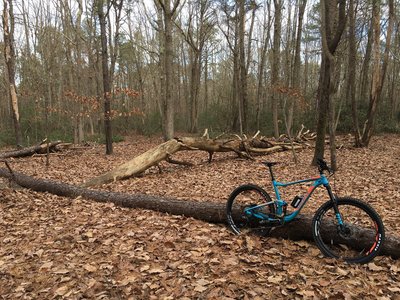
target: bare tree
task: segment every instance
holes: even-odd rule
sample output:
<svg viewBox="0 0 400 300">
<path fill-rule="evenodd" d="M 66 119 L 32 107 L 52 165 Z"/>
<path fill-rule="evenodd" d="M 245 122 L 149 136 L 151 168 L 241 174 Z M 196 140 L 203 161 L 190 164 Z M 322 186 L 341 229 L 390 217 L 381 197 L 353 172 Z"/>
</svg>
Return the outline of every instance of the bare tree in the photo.
<svg viewBox="0 0 400 300">
<path fill-rule="evenodd" d="M 274 91 L 278 88 L 279 80 L 280 59 L 281 31 L 281 24 L 283 5 L 283 0 L 274 0 L 274 7 L 275 11 L 274 16 L 274 26 L 273 49 L 273 54 L 271 72 L 272 98 L 273 128 L 274 126 L 274 137 L 277 138 L 279 137 L 278 103 L 279 99 L 278 94 Z"/>
<path fill-rule="evenodd" d="M 256 129 L 259 130 L 260 128 L 260 119 L 262 99 L 264 87 L 265 71 L 267 56 L 268 45 L 270 41 L 271 35 L 270 31 L 272 26 L 271 21 L 271 3 L 268 1 L 266 1 L 266 10 L 264 14 L 262 37 L 263 38 L 261 47 L 260 51 L 260 55 L 258 67 L 258 79 L 256 99 Z"/>
<path fill-rule="evenodd" d="M 348 50 L 348 61 L 347 65 L 348 71 L 347 77 L 346 98 L 351 100 L 351 104 L 352 112 L 353 128 L 356 148 L 357 147 L 361 146 L 361 138 L 359 126 L 358 113 L 357 108 L 356 87 L 355 83 L 356 75 L 356 67 L 357 59 L 356 50 L 356 46 L 355 17 L 356 11 L 354 3 L 354 0 L 349 0 L 349 18 L 348 41 L 349 45 Z"/>
<path fill-rule="evenodd" d="M 106 154 L 111 155 L 113 152 L 112 136 L 111 113 L 111 82 L 109 70 L 108 57 L 108 53 L 106 25 L 106 15 L 104 12 L 104 0 L 97 0 L 97 12 L 100 24 L 101 53 L 102 65 L 103 90 L 104 104 L 104 124 L 105 130 L 106 150 Z M 107 2 L 107 14 L 110 7 Z"/>
<path fill-rule="evenodd" d="M 13 4 L 13 0 L 3 0 L 3 13 L 2 20 L 3 24 L 4 46 L 4 56 L 6 64 L 7 72 L 6 80 L 8 87 L 9 96 L 11 104 L 14 129 L 16 145 L 21 146 L 22 142 L 22 138 L 20 126 L 20 116 L 18 102 L 17 92 L 15 80 L 15 60 L 14 37 L 14 28 L 15 20 L 14 22 Z"/>
<path fill-rule="evenodd" d="M 156 4 L 161 8 L 162 16 L 162 49 L 160 54 L 160 58 L 162 67 L 162 75 L 161 79 L 163 83 L 162 87 L 164 90 L 162 94 L 163 96 L 162 102 L 163 122 L 163 131 L 164 139 L 168 140 L 173 138 L 175 130 L 175 100 L 172 95 L 173 65 L 174 52 L 173 47 L 173 23 L 176 17 L 176 13 L 180 2 L 180 0 L 170 1 L 172 0 L 155 0 Z"/>
<path fill-rule="evenodd" d="M 239 20 L 238 33 L 238 38 L 239 60 L 239 71 L 240 69 L 239 78 L 239 83 L 238 87 L 239 97 L 239 110 L 241 114 L 242 125 L 242 129 L 246 132 L 248 131 L 248 122 L 247 118 L 248 102 L 247 79 L 246 57 L 245 38 L 245 19 L 246 13 L 245 4 L 245 0 L 238 0 L 238 16 Z"/>
<path fill-rule="evenodd" d="M 198 131 L 199 98 L 201 79 L 201 73 L 203 62 L 205 45 L 211 34 L 215 24 L 215 20 L 213 18 L 213 13 L 211 9 L 211 2 L 208 0 L 204 0 L 200 1 L 193 1 L 188 3 L 189 7 L 187 24 L 187 28 L 184 29 L 179 26 L 178 27 L 189 47 L 190 80 L 189 81 L 189 102 L 190 109 L 189 117 L 190 127 L 189 131 L 193 133 Z"/>
<path fill-rule="evenodd" d="M 387 69 L 394 21 L 394 0 L 388 0 L 389 12 L 389 20 L 386 35 L 386 43 L 382 61 L 381 64 L 380 41 L 380 10 L 381 1 L 375 0 L 373 2 L 373 44 L 373 65 L 371 89 L 368 113 L 363 132 L 362 141 L 363 146 L 368 146 L 373 133 L 377 106 L 380 100 Z"/>
<path fill-rule="evenodd" d="M 298 17 L 296 34 L 295 43 L 294 61 L 293 65 L 292 88 L 297 92 L 300 88 L 300 81 L 301 75 L 300 77 L 301 61 L 301 44 L 303 24 L 304 15 L 307 2 L 307 0 L 299 0 Z M 295 102 L 294 99 L 290 99 L 287 122 L 287 130 L 290 136 L 292 134 L 294 106 Z"/>
<path fill-rule="evenodd" d="M 332 77 L 334 70 L 335 59 L 334 56 L 346 24 L 346 0 L 337 0 L 333 1 L 327 0 L 321 0 L 321 20 L 322 52 L 322 57 L 318 95 L 318 109 L 317 132 L 317 137 L 313 161 L 314 165 L 319 158 L 323 158 L 324 154 L 326 127 L 329 119 L 330 144 L 331 156 L 331 167 L 336 170 L 336 152 L 334 129 L 334 124 L 333 107 L 331 99 L 331 94 L 333 90 L 332 81 Z"/>
</svg>

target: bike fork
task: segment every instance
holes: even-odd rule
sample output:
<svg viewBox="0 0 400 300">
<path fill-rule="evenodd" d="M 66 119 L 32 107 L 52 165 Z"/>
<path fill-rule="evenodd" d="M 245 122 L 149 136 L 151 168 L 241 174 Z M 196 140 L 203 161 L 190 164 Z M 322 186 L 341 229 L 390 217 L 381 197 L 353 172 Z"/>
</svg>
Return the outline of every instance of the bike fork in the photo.
<svg viewBox="0 0 400 300">
<path fill-rule="evenodd" d="M 343 227 L 344 223 L 338 208 L 337 201 L 335 197 L 332 192 L 330 185 L 327 185 L 326 188 L 331 201 L 332 201 L 333 206 L 335 214 L 338 224 L 340 227 L 341 228 Z"/>
</svg>

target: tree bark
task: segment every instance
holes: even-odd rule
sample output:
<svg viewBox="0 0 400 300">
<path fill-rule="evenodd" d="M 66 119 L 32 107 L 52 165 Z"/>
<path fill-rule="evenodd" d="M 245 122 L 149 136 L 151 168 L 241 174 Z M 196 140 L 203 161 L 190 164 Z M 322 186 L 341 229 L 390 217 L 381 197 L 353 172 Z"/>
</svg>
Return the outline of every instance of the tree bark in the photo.
<svg viewBox="0 0 400 300">
<path fill-rule="evenodd" d="M 22 142 L 22 138 L 20 126 L 20 118 L 18 100 L 15 79 L 15 60 L 14 37 L 14 22 L 13 5 L 13 1 L 9 0 L 3 0 L 3 15 L 2 19 L 3 23 L 4 47 L 4 56 L 7 69 L 6 83 L 8 84 L 9 99 L 11 103 L 12 115 L 14 125 L 15 139 L 17 146 L 21 146 Z"/>
<path fill-rule="evenodd" d="M 161 53 L 162 69 L 163 75 L 161 79 L 162 81 L 162 85 L 165 90 L 162 94 L 163 96 L 162 102 L 163 130 L 164 140 L 168 141 L 168 140 L 173 138 L 175 130 L 175 101 L 172 95 L 173 69 L 173 57 L 174 53 L 173 46 L 173 37 L 172 32 L 173 26 L 173 22 L 176 16 L 176 11 L 181 0 L 170 1 L 172 0 L 155 0 L 159 5 L 162 11 L 163 21 L 162 36 L 163 34 L 162 42 L 163 52 Z"/>
<path fill-rule="evenodd" d="M 275 11 L 274 16 L 275 17 L 274 24 L 274 32 L 273 43 L 272 56 L 273 56 L 271 69 L 271 73 L 272 97 L 272 111 L 273 117 L 274 137 L 279 139 L 278 101 L 278 94 L 274 91 L 279 83 L 280 56 L 281 24 L 282 13 L 283 5 L 283 0 L 274 0 L 274 7 Z"/>
<path fill-rule="evenodd" d="M 389 57 L 389 52 L 391 45 L 391 41 L 394 22 L 394 0 L 389 0 L 389 19 L 386 36 L 385 50 L 383 56 L 382 62 L 381 64 L 380 41 L 380 15 L 381 8 L 380 10 L 381 1 L 375 0 L 373 3 L 373 44 L 374 42 L 373 51 L 373 69 L 371 86 L 369 107 L 362 137 L 362 146 L 368 147 L 371 138 L 373 134 L 378 103 L 380 102 L 382 91 L 387 69 Z"/>
<path fill-rule="evenodd" d="M 270 2 L 266 1 L 267 8 L 266 13 L 264 10 L 263 34 L 263 43 L 261 47 L 260 54 L 260 59 L 259 57 L 260 62 L 258 66 L 258 79 L 256 99 L 256 129 L 259 130 L 260 128 L 260 120 L 262 105 L 263 92 L 265 91 L 265 73 L 264 71 L 267 58 L 267 54 L 268 44 L 270 40 L 271 18 Z"/>
<path fill-rule="evenodd" d="M 13 157 L 13 158 L 30 156 L 36 154 L 43 154 L 47 153 L 47 151 L 51 152 L 57 150 L 57 146 L 61 144 L 63 142 L 59 141 L 49 142 L 51 143 L 44 142 L 35 146 L 25 148 L 18 150 L 1 153 L 0 154 L 0 159 L 10 158 Z"/>
<path fill-rule="evenodd" d="M 206 41 L 210 38 L 214 28 L 214 20 L 212 19 L 211 2 L 207 0 L 208 1 L 201 1 L 198 3 L 189 3 L 189 12 L 187 29 L 185 31 L 177 25 L 189 47 L 188 53 L 190 70 L 189 83 L 189 132 L 194 133 L 198 133 L 198 125 L 200 94 L 202 65 L 205 65 L 206 57 L 204 53 Z M 204 73 L 207 79 L 208 74 Z"/>
<path fill-rule="evenodd" d="M 214 152 L 233 152 L 242 157 L 251 158 L 250 154 L 265 154 L 292 149 L 300 149 L 304 146 L 297 143 L 294 147 L 289 143 L 276 143 L 261 139 L 240 139 L 236 138 L 232 139 L 215 139 L 188 137 L 182 137 L 169 140 L 149 150 L 127 162 L 97 177 L 90 179 L 81 186 L 87 187 L 102 184 L 139 175 L 152 166 L 156 165 L 163 160 L 171 161 L 171 156 L 178 151 L 187 150 L 197 150 L 209 152 L 209 162 Z"/>
<path fill-rule="evenodd" d="M 248 104 L 247 77 L 248 77 L 246 64 L 245 33 L 245 21 L 246 13 L 245 4 L 245 0 L 238 1 L 239 21 L 238 43 L 239 59 L 239 71 L 240 69 L 239 78 L 239 110 L 241 114 L 242 127 L 243 131 L 247 133 L 248 129 Z M 251 36 L 248 38 L 251 39 Z"/>
<path fill-rule="evenodd" d="M 122 193 L 92 190 L 54 181 L 35 178 L 16 172 L 10 173 L 9 169 L 0 168 L 0 177 L 5 177 L 23 187 L 39 192 L 48 192 L 55 195 L 73 198 L 80 196 L 84 198 L 104 203 L 111 202 L 121 207 L 138 208 L 147 209 L 177 215 L 182 215 L 213 223 L 226 223 L 226 210 L 225 203 L 219 203 L 216 201 L 206 201 L 202 202 L 138 194 L 131 195 Z M 284 226 L 274 228 L 271 232 L 270 236 L 286 238 L 294 240 L 313 240 L 311 226 L 312 216 L 308 215 L 303 215 L 294 221 Z M 400 258 L 400 238 L 392 235 L 386 235 L 386 239 L 381 254 L 385 255 L 389 255 L 395 258 Z M 364 243 L 364 239 L 368 232 L 361 231 L 357 237 L 348 246 L 357 248 Z M 328 224 L 327 231 L 335 235 L 336 231 L 336 224 Z"/>
<path fill-rule="evenodd" d="M 103 10 L 103 0 L 97 0 L 98 17 L 99 17 L 101 36 L 101 53 L 103 81 L 104 112 L 104 120 L 106 147 L 106 154 L 111 155 L 113 152 L 112 136 L 111 113 L 111 86 L 109 69 L 108 64 L 107 38 L 106 27 L 106 17 Z"/>
<path fill-rule="evenodd" d="M 300 83 L 301 75 L 300 77 L 301 63 L 301 46 L 302 32 L 304 15 L 307 2 L 307 0 L 302 0 L 299 4 L 299 8 L 298 17 L 296 37 L 295 44 L 295 48 L 293 68 L 292 87 L 296 90 L 294 91 L 299 91 L 301 87 L 300 88 Z M 287 130 L 290 135 L 293 133 L 293 117 L 295 102 L 292 98 L 290 101 L 287 122 Z"/>
<path fill-rule="evenodd" d="M 356 12 L 354 4 L 354 0 L 350 0 L 349 5 L 349 25 L 348 34 L 349 38 L 348 61 L 348 75 L 346 91 L 346 99 L 351 101 L 351 106 L 353 126 L 355 144 L 356 148 L 361 146 L 361 136 L 359 127 L 359 123 L 357 107 L 356 90 L 356 81 L 355 83 L 356 75 L 356 66 L 357 58 L 355 22 L 355 16 Z"/>
<path fill-rule="evenodd" d="M 326 128 L 329 116 L 330 123 L 334 122 L 332 107 L 331 95 L 333 88 L 331 81 L 335 63 L 334 56 L 346 24 L 346 16 L 345 11 L 346 5 L 346 1 L 329 1 L 325 0 L 321 2 L 321 25 L 322 47 L 322 58 L 319 84 L 318 91 L 318 106 L 317 135 L 314 157 L 312 163 L 312 164 L 316 164 L 317 159 L 322 159 L 324 156 Z M 333 124 L 330 124 L 331 158 L 332 167 L 336 169 L 335 153 L 336 149 L 335 145 L 335 134 L 333 128 Z"/>
</svg>

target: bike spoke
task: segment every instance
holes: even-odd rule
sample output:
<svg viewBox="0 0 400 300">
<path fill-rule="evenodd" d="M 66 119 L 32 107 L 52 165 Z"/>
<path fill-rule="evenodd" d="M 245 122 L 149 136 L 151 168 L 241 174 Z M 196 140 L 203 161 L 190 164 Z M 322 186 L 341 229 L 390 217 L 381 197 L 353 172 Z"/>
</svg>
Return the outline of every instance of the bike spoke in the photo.
<svg viewBox="0 0 400 300">
<path fill-rule="evenodd" d="M 349 198 L 339 199 L 337 205 L 340 212 L 343 224 L 339 225 L 336 216 L 332 203 L 328 202 L 321 207 L 316 214 L 313 221 L 313 234 L 318 246 L 325 255 L 342 259 L 349 262 L 353 262 L 364 263 L 369 261 L 378 254 L 384 239 L 384 231 L 382 222 L 374 210 L 366 204 L 358 200 Z"/>
</svg>

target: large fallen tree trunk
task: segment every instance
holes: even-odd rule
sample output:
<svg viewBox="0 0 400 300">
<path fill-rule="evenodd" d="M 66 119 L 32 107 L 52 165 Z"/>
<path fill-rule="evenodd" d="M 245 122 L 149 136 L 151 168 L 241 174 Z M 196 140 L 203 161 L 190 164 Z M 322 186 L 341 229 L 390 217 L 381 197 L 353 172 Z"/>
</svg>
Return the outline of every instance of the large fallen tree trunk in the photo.
<svg viewBox="0 0 400 300">
<path fill-rule="evenodd" d="M 5 153 L 0 153 L 0 159 L 21 157 L 30 156 L 36 154 L 45 154 L 47 151 L 52 152 L 56 151 L 59 149 L 57 147 L 63 142 L 59 141 L 56 141 L 47 143 L 46 141 L 45 141 L 40 144 L 34 146 L 23 148 L 18 150 L 3 152 Z"/>
<path fill-rule="evenodd" d="M 152 166 L 157 165 L 162 161 L 175 162 L 170 158 L 175 152 L 186 150 L 194 150 L 205 151 L 209 153 L 209 161 L 211 161 L 213 153 L 218 152 L 233 152 L 242 157 L 252 158 L 251 154 L 265 154 L 292 149 L 302 149 L 304 145 L 297 143 L 279 142 L 269 141 L 263 138 L 259 139 L 255 136 L 251 139 L 236 137 L 229 139 L 211 139 L 204 137 L 188 137 L 174 138 L 147 151 L 127 162 L 117 167 L 110 171 L 89 180 L 81 186 L 86 187 L 98 185 L 139 175 Z"/>
<path fill-rule="evenodd" d="M 219 203 L 211 201 L 203 202 L 192 201 L 138 194 L 131 195 L 122 193 L 93 190 L 53 181 L 35 178 L 16 172 L 4 168 L 0 168 L 0 177 L 4 177 L 15 182 L 21 186 L 39 192 L 48 192 L 56 195 L 74 198 L 79 196 L 99 202 L 111 202 L 123 207 L 140 208 L 164 212 L 176 215 L 182 215 L 213 223 L 226 223 L 225 208 L 225 203 Z M 312 216 L 307 215 L 303 215 L 298 219 L 284 226 L 275 228 L 271 231 L 270 235 L 277 237 L 288 238 L 294 240 L 312 240 L 311 224 Z M 395 258 L 400 258 L 400 238 L 387 234 L 382 254 L 391 256 Z M 360 232 L 359 236 L 352 240 L 348 246 L 355 248 L 361 247 L 366 243 L 365 238 L 369 234 L 365 232 Z M 335 235 L 336 229 L 334 224 L 329 225 L 328 231 Z"/>
</svg>

